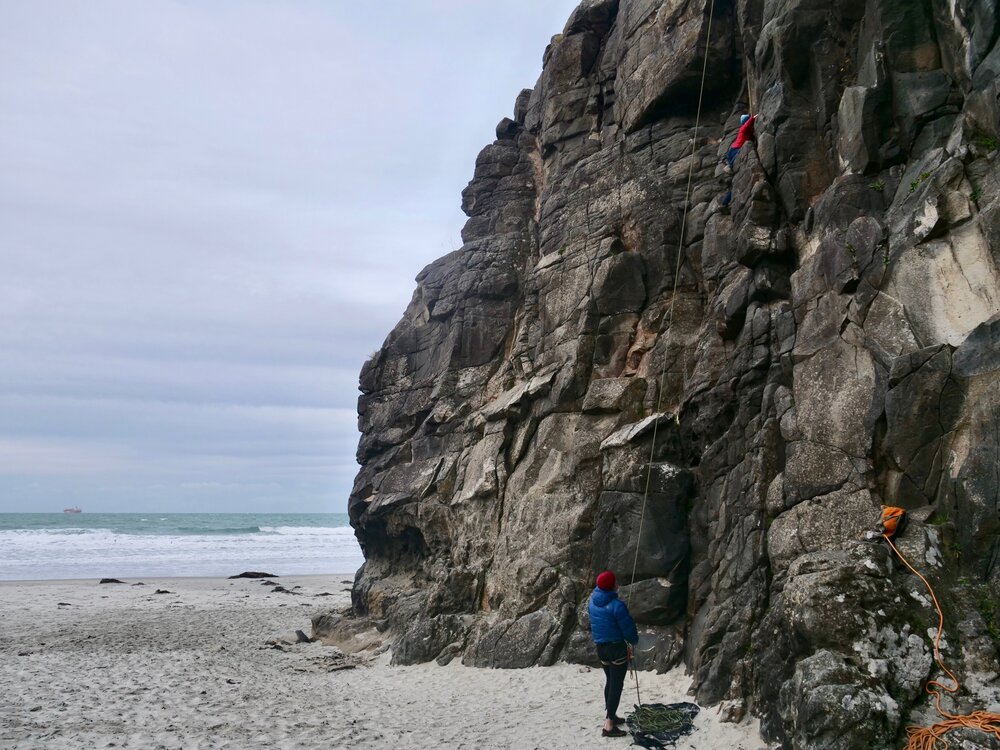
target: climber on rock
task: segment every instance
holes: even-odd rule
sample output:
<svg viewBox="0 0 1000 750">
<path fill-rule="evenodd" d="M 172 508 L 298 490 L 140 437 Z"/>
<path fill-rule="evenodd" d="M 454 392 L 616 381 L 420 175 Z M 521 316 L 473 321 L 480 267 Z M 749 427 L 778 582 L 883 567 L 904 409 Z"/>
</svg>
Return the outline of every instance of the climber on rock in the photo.
<svg viewBox="0 0 1000 750">
<path fill-rule="evenodd" d="M 606 677 L 604 696 L 606 711 L 602 737 L 621 737 L 628 734 L 619 727 L 625 720 L 616 715 L 622 692 L 629 662 L 632 656 L 632 645 L 638 642 L 637 629 L 625 603 L 618 598 L 616 580 L 613 571 L 604 571 L 597 576 L 596 587 L 593 592 L 588 607 L 592 637 Z"/>
<path fill-rule="evenodd" d="M 745 143 L 749 141 L 753 141 L 755 137 L 754 126 L 756 115 L 743 114 L 740 119 L 740 127 L 736 137 L 727 154 L 727 162 L 730 168 L 734 167 L 735 160 L 740 150 Z"/>
<path fill-rule="evenodd" d="M 743 114 L 740 119 L 740 127 L 736 137 L 728 151 L 726 157 L 727 171 L 732 172 L 736 159 L 742 146 L 749 141 L 753 141 L 755 137 L 754 126 L 756 115 Z M 732 199 L 732 191 L 731 188 L 720 201 L 721 206 L 725 208 L 728 207 Z"/>
</svg>

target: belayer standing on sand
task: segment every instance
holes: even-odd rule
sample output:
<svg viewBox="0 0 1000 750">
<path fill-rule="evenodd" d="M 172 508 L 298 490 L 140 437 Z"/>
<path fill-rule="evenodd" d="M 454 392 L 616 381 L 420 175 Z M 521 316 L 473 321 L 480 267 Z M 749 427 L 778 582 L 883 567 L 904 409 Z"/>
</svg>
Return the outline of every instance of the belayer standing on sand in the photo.
<svg viewBox="0 0 1000 750">
<path fill-rule="evenodd" d="M 616 580 L 613 571 L 604 571 L 597 576 L 596 587 L 593 592 L 588 607 L 592 637 L 604 670 L 606 680 L 604 695 L 606 711 L 602 737 L 620 737 L 628 734 L 618 726 L 625 721 L 616 715 L 624 684 L 625 677 L 632 654 L 631 645 L 638 642 L 637 629 L 625 603 L 618 598 Z"/>
</svg>

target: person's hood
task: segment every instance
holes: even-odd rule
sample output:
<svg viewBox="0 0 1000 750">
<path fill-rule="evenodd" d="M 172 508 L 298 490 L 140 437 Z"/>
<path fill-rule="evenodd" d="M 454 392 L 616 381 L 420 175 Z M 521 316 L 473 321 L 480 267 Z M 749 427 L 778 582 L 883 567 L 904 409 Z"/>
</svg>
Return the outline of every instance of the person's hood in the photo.
<svg viewBox="0 0 1000 750">
<path fill-rule="evenodd" d="M 618 598 L 618 595 L 616 591 L 606 591 L 599 588 L 595 588 L 592 596 L 592 600 L 598 607 L 605 607 L 613 600 Z"/>
</svg>

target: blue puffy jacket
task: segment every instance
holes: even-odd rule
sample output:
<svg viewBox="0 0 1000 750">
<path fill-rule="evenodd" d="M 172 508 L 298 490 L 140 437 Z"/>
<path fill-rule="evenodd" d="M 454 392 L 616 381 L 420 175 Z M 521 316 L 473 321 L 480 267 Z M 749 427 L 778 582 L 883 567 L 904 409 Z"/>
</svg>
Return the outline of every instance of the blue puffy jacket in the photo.
<svg viewBox="0 0 1000 750">
<path fill-rule="evenodd" d="M 637 643 L 638 637 L 636 626 L 625 605 L 614 591 L 604 591 L 596 587 L 591 596 L 588 609 L 590 620 L 592 636 L 595 643 L 607 643 L 619 641 L 626 641 L 633 644 Z"/>
</svg>

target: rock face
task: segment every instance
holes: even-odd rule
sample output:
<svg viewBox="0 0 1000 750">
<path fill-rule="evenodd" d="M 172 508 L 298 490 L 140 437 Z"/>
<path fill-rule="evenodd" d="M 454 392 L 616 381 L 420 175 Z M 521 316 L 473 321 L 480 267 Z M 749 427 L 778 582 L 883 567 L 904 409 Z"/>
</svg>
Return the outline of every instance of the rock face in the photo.
<svg viewBox="0 0 1000 750">
<path fill-rule="evenodd" d="M 935 673 L 928 634 L 937 618 L 920 583 L 881 545 L 858 541 L 888 503 L 912 510 L 902 550 L 934 583 L 948 614 L 946 658 L 967 690 L 946 705 L 963 710 L 1000 704 L 996 657 L 1000 563 L 1000 16 L 992 0 L 718 0 L 711 19 L 707 3 L 667 0 L 585 0 L 545 52 L 543 73 L 480 155 L 462 203 L 468 216 L 462 248 L 425 268 L 403 318 L 361 373 L 359 472 L 348 509 L 367 559 L 354 584 L 353 617 L 375 623 L 392 641 L 397 663 L 460 658 L 467 664 L 503 668 L 593 659 L 585 607 L 597 571 L 613 567 L 641 627 L 640 665 L 660 669 L 685 662 L 700 701 L 760 715 L 765 738 L 791 749 L 896 747 L 906 723 L 928 718 L 922 683 Z M 719 166 L 749 99 L 758 120 L 756 141 L 741 149 L 731 176 Z M 709 71 L 696 130 L 702 67 Z M 991 747 L 972 733 L 965 747 Z"/>
</svg>

